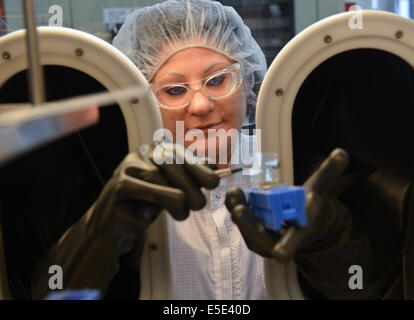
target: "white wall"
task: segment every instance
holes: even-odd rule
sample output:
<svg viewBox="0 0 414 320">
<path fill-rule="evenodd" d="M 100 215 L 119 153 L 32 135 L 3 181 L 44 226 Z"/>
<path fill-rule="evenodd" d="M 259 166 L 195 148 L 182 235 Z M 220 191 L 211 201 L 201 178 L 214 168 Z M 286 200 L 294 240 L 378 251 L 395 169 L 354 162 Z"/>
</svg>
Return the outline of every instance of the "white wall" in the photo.
<svg viewBox="0 0 414 320">
<path fill-rule="evenodd" d="M 294 0 L 295 22 L 295 32 L 296 34 L 315 22 L 324 18 L 344 11 L 345 5 L 344 7 L 345 0 Z"/>
</svg>

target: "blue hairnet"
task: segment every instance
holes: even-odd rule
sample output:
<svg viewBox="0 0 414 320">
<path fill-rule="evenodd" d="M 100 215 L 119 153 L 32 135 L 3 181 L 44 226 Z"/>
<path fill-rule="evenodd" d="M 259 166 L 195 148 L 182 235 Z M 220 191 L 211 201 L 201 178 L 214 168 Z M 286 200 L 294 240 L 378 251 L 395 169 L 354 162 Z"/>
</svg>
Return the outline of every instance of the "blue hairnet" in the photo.
<svg viewBox="0 0 414 320">
<path fill-rule="evenodd" d="M 114 39 L 113 45 L 121 51 L 134 62 L 149 82 L 157 71 L 170 56 L 179 51 L 189 47 L 205 47 L 216 51 L 241 64 L 244 80 L 244 85 L 247 101 L 245 123 L 252 124 L 254 119 L 256 100 L 256 95 L 253 90 L 254 86 L 261 83 L 267 68 L 265 56 L 257 43 L 252 36 L 250 30 L 243 22 L 241 18 L 232 7 L 224 6 L 219 2 L 207 0 L 169 0 L 161 3 L 139 9 L 130 14 Z"/>
</svg>

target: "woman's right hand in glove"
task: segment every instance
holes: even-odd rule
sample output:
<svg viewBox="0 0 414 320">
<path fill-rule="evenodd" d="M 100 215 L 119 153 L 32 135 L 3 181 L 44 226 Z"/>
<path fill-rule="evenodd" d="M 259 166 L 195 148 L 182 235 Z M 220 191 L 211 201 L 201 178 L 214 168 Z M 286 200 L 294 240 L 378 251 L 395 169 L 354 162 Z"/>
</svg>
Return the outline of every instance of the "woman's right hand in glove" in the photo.
<svg viewBox="0 0 414 320">
<path fill-rule="evenodd" d="M 209 168 L 199 163 L 195 157 L 181 146 L 169 143 L 142 145 L 138 151 L 128 154 L 115 171 L 112 177 L 106 184 L 99 197 L 85 215 L 64 234 L 52 247 L 45 258 L 39 262 L 32 281 L 32 298 L 42 299 L 50 290 L 48 281 L 51 276 L 48 272 L 50 265 L 60 265 L 63 273 L 63 289 L 94 288 L 105 292 L 109 284 L 119 269 L 119 256 L 133 251 L 138 253 L 134 255 L 138 261 L 142 254 L 146 230 L 158 216 L 162 209 L 166 209 L 177 221 L 187 219 L 190 210 L 201 210 L 207 202 L 200 188 L 212 189 L 217 187 L 220 178 Z"/>
</svg>

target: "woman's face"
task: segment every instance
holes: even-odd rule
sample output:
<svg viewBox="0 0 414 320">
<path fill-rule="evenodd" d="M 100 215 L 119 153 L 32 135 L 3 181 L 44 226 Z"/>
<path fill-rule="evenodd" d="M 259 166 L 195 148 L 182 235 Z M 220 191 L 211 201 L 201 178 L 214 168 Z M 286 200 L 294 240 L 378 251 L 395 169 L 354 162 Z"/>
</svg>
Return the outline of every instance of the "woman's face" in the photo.
<svg viewBox="0 0 414 320">
<path fill-rule="evenodd" d="M 184 139 L 184 146 L 187 147 L 191 145 L 198 149 L 202 148 L 206 157 L 210 154 L 217 155 L 224 151 L 229 159 L 231 149 L 230 138 L 224 139 L 220 139 L 216 136 L 211 134 L 213 129 L 217 130 L 224 129 L 227 133 L 230 130 L 239 132 L 243 121 L 246 105 L 241 85 L 234 94 L 219 100 L 212 100 L 199 90 L 195 92 L 187 107 L 176 109 L 170 109 L 160 108 L 163 121 L 164 127 L 172 132 L 174 141 L 177 142 L 177 135 L 191 133 L 191 129 L 200 129 L 204 134 L 204 138 Z M 201 80 L 235 63 L 226 56 L 206 48 L 194 47 L 182 50 L 171 56 L 161 67 L 153 77 L 152 82 L 155 85 L 170 83 L 176 83 L 191 82 L 189 86 L 194 89 L 203 85 Z M 180 125 L 184 127 L 184 133 L 176 132 Z M 196 155 L 201 154 L 196 151 L 193 149 Z M 179 125 L 176 125 L 178 121 L 181 121 Z M 191 137 L 187 134 L 186 138 Z"/>
</svg>

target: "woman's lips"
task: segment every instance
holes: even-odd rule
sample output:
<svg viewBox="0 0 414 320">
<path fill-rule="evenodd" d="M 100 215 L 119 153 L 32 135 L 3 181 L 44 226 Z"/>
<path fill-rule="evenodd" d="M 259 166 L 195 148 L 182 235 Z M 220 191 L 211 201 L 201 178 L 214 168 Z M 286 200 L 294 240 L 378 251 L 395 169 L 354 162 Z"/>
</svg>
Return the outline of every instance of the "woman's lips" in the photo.
<svg viewBox="0 0 414 320">
<path fill-rule="evenodd" d="M 208 133 L 208 130 L 217 130 L 221 128 L 224 121 L 220 121 L 222 122 L 213 123 L 215 124 L 202 125 L 195 127 L 194 127 L 189 130 L 192 130 L 197 129 L 202 131 L 206 133 Z"/>
</svg>

